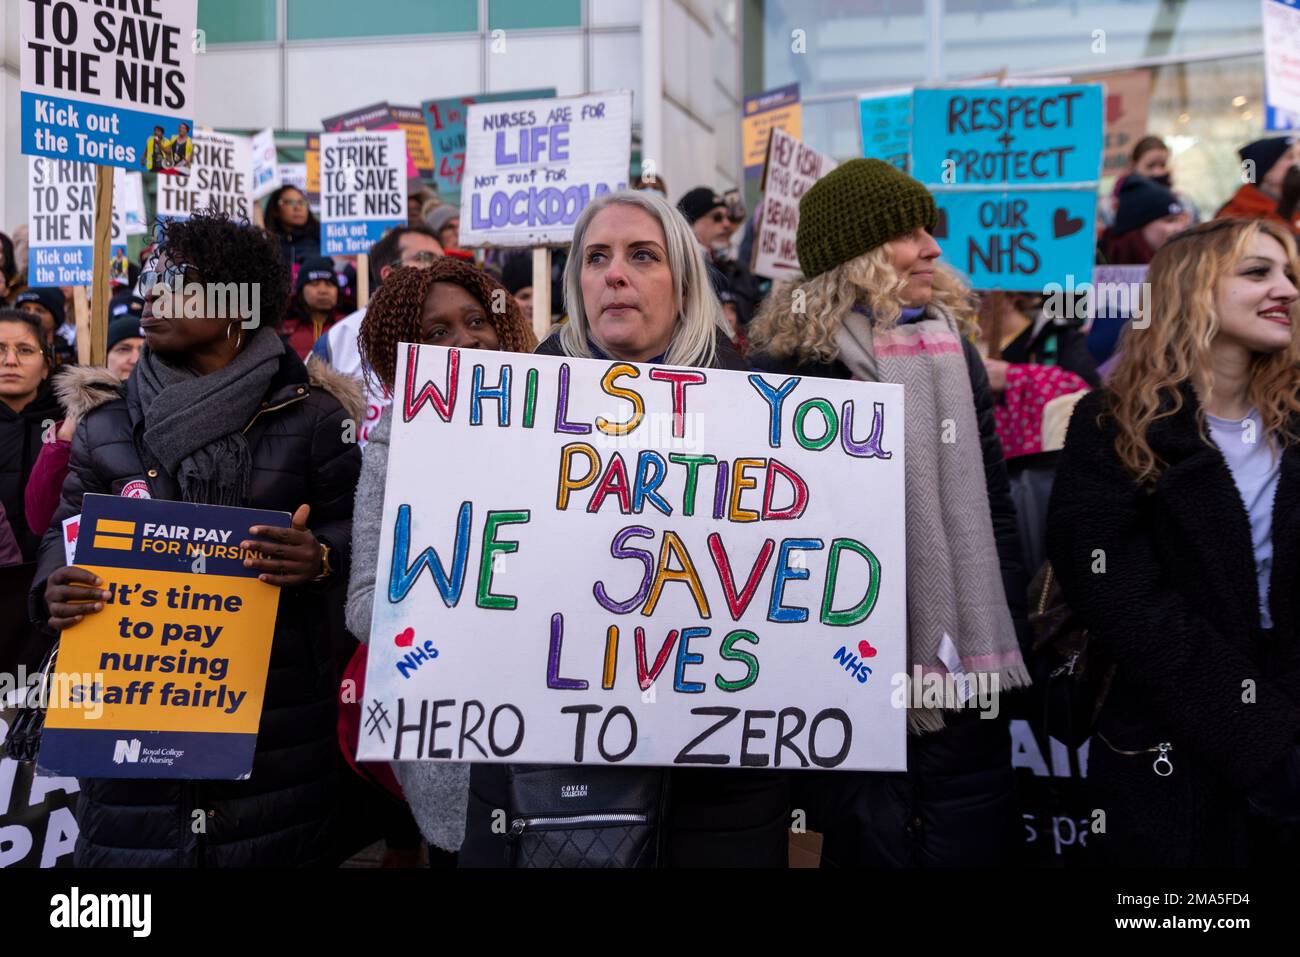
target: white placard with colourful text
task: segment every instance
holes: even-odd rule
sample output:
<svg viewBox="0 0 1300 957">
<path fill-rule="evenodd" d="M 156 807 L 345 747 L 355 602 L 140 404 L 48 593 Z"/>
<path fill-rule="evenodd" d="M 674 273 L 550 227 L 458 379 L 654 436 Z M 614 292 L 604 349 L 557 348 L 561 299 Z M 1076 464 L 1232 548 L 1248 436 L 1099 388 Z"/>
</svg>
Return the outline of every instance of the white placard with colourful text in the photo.
<svg viewBox="0 0 1300 957">
<path fill-rule="evenodd" d="M 903 391 L 898 385 L 400 345 L 359 751 L 362 759 L 894 770 L 905 769 L 906 612 Z"/>
</svg>

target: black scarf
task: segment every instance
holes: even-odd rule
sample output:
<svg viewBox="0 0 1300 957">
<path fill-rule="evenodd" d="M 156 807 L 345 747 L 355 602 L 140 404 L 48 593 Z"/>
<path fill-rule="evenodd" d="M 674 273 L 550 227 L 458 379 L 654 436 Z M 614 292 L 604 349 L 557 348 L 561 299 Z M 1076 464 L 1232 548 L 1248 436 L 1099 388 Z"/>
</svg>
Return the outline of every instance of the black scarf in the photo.
<svg viewBox="0 0 1300 957">
<path fill-rule="evenodd" d="M 273 330 L 264 326 L 253 332 L 247 344 L 224 369 L 202 376 L 185 367 L 174 365 L 145 347 L 136 371 L 137 389 L 144 418 L 143 442 L 164 468 L 178 480 L 184 502 L 237 506 L 246 504 L 251 471 L 251 452 L 242 430 L 257 412 L 280 362 L 285 348 Z"/>
</svg>

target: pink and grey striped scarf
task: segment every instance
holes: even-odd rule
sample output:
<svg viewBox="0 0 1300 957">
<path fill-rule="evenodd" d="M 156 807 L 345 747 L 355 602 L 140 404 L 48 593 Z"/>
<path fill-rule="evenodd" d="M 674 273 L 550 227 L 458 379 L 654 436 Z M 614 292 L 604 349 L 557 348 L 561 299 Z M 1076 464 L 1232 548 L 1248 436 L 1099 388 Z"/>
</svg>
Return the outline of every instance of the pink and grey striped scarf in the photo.
<svg viewBox="0 0 1300 957">
<path fill-rule="evenodd" d="M 991 515 L 975 403 L 956 320 L 933 305 L 917 321 L 878 330 L 863 312 L 852 312 L 836 333 L 840 359 L 855 379 L 904 385 L 909 687 L 918 675 L 963 675 L 966 681 L 997 679 L 996 689 L 1003 691 L 1030 684 L 1005 598 Z M 943 728 L 942 707 L 910 707 L 908 724 L 914 732 Z M 913 704 L 923 696 L 910 693 L 907 700 Z"/>
</svg>

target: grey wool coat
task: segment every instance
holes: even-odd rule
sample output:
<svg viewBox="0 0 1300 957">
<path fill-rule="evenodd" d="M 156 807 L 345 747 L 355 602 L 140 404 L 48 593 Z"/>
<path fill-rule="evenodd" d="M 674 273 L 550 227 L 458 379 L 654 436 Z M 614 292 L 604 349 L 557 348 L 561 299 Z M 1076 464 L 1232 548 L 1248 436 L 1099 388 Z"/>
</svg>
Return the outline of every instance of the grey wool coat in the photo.
<svg viewBox="0 0 1300 957">
<path fill-rule="evenodd" d="M 346 612 L 347 627 L 360 641 L 367 642 L 370 636 L 391 427 L 391 406 L 385 409 L 364 450 L 363 463 L 354 505 L 352 560 Z M 424 762 L 393 762 L 392 767 L 400 783 L 417 824 L 424 838 L 438 847 L 451 852 L 458 851 L 464 839 L 469 786 L 469 764 L 463 763 Z"/>
</svg>

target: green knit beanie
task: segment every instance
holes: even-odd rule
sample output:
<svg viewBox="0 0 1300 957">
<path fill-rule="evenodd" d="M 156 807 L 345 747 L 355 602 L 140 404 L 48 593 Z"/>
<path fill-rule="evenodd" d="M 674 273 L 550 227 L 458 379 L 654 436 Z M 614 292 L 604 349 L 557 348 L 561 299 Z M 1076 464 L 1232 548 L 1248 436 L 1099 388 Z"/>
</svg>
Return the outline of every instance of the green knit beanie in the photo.
<svg viewBox="0 0 1300 957">
<path fill-rule="evenodd" d="M 908 233 L 920 225 L 932 232 L 937 225 L 938 215 L 934 198 L 923 184 L 886 162 L 876 159 L 853 159 L 837 167 L 816 182 L 802 197 L 796 240 L 797 256 L 805 278 L 810 279 Z"/>
</svg>

